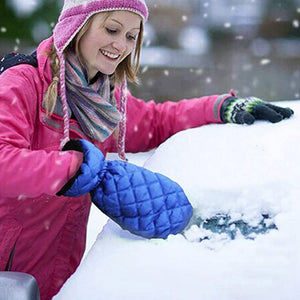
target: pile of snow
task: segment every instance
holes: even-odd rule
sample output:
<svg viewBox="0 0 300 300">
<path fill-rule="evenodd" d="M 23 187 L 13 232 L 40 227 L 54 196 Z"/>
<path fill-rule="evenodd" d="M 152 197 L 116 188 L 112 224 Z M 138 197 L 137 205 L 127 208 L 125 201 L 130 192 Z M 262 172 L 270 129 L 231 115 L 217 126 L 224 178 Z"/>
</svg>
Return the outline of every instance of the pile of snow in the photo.
<svg viewBox="0 0 300 300">
<path fill-rule="evenodd" d="M 211 300 L 221 299 L 226 300 L 242 299 L 247 300 L 295 300 L 300 299 L 300 240 L 299 236 L 300 194 L 300 102 L 293 101 L 287 104 L 296 111 L 294 118 L 275 124 L 257 122 L 251 126 L 244 126 L 231 124 L 221 125 L 208 125 L 178 133 L 163 144 L 148 158 L 144 165 L 148 169 L 168 176 L 179 183 L 183 188 L 194 207 L 194 215 L 188 227 L 182 235 L 171 236 L 166 240 L 147 240 L 130 234 L 111 221 L 107 223 L 76 272 L 65 284 L 54 300 L 80 299 L 131 300 L 190 300 L 194 299 Z"/>
</svg>

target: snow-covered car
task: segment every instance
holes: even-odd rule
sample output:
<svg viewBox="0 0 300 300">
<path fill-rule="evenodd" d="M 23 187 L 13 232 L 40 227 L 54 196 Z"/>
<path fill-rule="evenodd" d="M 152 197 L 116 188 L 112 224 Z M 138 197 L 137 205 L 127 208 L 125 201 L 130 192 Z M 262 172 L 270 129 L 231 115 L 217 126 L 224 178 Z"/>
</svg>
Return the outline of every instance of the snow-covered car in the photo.
<svg viewBox="0 0 300 300">
<path fill-rule="evenodd" d="M 300 143 L 300 102 L 293 101 L 279 104 L 291 107 L 296 114 L 290 119 L 276 124 L 260 121 L 250 126 L 243 126 L 232 124 L 214 124 L 184 131 L 173 136 L 150 154 L 129 155 L 130 162 L 136 162 L 148 169 L 164 174 L 177 182 L 182 186 L 194 208 L 194 214 L 189 225 L 182 234 L 172 235 L 165 239 L 144 239 L 123 230 L 112 221 L 108 221 L 101 232 L 99 223 L 108 220 L 93 208 L 89 225 L 89 245 L 92 240 L 91 232 L 96 240 L 76 272 L 66 283 L 54 299 L 59 300 L 75 299 L 136 300 L 175 300 L 198 299 L 213 300 L 217 299 L 228 300 L 238 299 L 249 300 L 296 300 L 300 298 L 300 241 L 299 237 L 300 191 L 299 183 L 300 173 L 299 163 Z"/>
</svg>

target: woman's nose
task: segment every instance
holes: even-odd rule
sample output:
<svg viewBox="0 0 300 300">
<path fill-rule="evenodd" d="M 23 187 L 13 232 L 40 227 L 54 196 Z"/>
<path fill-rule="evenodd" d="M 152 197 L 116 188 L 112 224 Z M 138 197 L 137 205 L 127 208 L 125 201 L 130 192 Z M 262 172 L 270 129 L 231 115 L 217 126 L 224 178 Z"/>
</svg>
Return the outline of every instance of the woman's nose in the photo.
<svg viewBox="0 0 300 300">
<path fill-rule="evenodd" d="M 119 52 L 124 52 L 126 48 L 126 42 L 124 38 L 120 38 L 116 40 L 113 43 L 113 47 Z"/>
</svg>

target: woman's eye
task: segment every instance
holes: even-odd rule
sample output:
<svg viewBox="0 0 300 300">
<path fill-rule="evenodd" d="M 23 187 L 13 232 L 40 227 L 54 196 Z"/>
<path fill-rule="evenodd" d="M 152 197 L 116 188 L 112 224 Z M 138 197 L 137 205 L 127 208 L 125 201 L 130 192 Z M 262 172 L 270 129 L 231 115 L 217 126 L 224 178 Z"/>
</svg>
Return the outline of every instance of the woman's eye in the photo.
<svg viewBox="0 0 300 300">
<path fill-rule="evenodd" d="M 127 36 L 128 40 L 134 40 L 135 41 L 136 40 L 136 36 L 132 35 L 129 35 Z"/>
<path fill-rule="evenodd" d="M 108 28 L 106 26 L 106 30 L 109 34 L 113 34 L 117 33 L 117 30 Z"/>
<path fill-rule="evenodd" d="M 114 29 L 107 27 L 105 27 L 105 31 L 106 30 L 108 34 L 113 35 L 114 35 L 118 33 L 118 29 Z M 127 39 L 131 41 L 135 41 L 137 37 L 137 36 L 132 34 L 128 34 L 127 37 Z"/>
</svg>

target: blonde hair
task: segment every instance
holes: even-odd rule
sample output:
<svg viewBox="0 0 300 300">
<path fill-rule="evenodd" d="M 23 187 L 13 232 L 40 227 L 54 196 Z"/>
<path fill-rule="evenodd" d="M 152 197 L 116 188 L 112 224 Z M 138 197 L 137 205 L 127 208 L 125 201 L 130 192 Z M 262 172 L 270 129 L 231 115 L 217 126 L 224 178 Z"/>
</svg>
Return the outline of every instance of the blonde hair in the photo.
<svg viewBox="0 0 300 300">
<path fill-rule="evenodd" d="M 50 59 L 50 64 L 52 75 L 52 81 L 48 88 L 44 97 L 45 108 L 46 110 L 47 115 L 51 115 L 53 113 L 55 106 L 57 98 L 58 92 L 58 86 L 60 74 L 60 65 L 58 57 L 55 49 L 53 44 L 52 49 L 52 50 L 47 53 L 49 55 Z"/>
<path fill-rule="evenodd" d="M 111 98 L 113 97 L 115 89 L 116 84 L 120 85 L 124 79 L 125 74 L 128 82 L 138 83 L 139 81 L 137 75 L 139 67 L 141 48 L 142 50 L 143 36 L 143 23 L 141 20 L 140 25 L 140 31 L 137 40 L 135 50 L 130 54 L 117 66 L 116 70 L 113 74 L 109 76 L 110 82 Z M 50 58 L 50 64 L 52 75 L 52 81 L 47 90 L 44 98 L 45 102 L 45 108 L 48 115 L 51 115 L 53 112 L 56 104 L 58 92 L 58 86 L 60 75 L 60 62 L 54 45 L 52 45 L 52 49 L 47 53 Z M 80 53 L 79 48 L 79 43 L 84 34 L 86 33 L 90 26 L 92 21 L 97 14 L 95 14 L 91 17 L 90 17 L 77 34 L 68 47 L 75 47 L 75 50 L 81 63 L 84 65 L 84 61 Z M 105 22 L 112 12 L 105 12 L 101 14 L 105 15 L 104 16 L 102 25 Z"/>
</svg>

